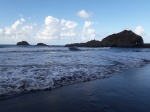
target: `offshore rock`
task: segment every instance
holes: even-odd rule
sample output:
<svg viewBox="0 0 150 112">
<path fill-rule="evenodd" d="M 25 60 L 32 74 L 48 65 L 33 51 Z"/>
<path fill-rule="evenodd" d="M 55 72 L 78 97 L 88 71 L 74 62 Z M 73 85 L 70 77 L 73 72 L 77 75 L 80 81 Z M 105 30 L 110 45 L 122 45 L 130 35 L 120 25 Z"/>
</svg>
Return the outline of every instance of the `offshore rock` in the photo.
<svg viewBox="0 0 150 112">
<path fill-rule="evenodd" d="M 37 43 L 37 46 L 48 46 L 46 44 L 42 43 Z"/>
<path fill-rule="evenodd" d="M 31 45 L 29 43 L 25 41 L 20 41 L 22 42 L 18 42 L 17 45 Z"/>
<path fill-rule="evenodd" d="M 102 39 L 101 43 L 101 47 L 143 47 L 143 41 L 142 37 L 129 30 L 125 30 L 119 33 L 110 35 L 103 39 Z"/>
</svg>

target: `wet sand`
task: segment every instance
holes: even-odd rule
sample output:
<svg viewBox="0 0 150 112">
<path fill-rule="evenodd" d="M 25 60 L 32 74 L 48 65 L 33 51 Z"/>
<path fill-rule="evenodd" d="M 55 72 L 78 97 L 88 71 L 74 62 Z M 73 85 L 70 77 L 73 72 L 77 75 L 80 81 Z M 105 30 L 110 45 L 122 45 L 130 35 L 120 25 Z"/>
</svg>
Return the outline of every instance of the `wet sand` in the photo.
<svg viewBox="0 0 150 112">
<path fill-rule="evenodd" d="M 78 84 L 66 86 L 57 89 L 51 90 L 40 91 L 38 92 L 26 94 L 11 98 L 0 100 L 0 112 L 148 112 L 150 111 L 149 106 L 150 108 L 150 65 L 147 65 L 141 68 L 134 68 L 118 74 L 106 79 L 100 79 L 92 81 L 80 83 Z"/>
</svg>

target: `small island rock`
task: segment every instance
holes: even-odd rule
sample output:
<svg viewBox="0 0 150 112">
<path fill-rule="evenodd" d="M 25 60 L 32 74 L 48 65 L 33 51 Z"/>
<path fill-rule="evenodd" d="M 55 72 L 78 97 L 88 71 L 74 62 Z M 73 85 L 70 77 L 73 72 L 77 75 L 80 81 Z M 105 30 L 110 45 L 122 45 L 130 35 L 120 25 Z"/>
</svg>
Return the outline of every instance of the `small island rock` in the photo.
<svg viewBox="0 0 150 112">
<path fill-rule="evenodd" d="M 48 46 L 46 44 L 42 43 L 37 43 L 37 46 Z"/>
<path fill-rule="evenodd" d="M 18 42 L 17 45 L 29 45 L 29 43 L 25 41 L 20 41 L 22 42 Z"/>
</svg>

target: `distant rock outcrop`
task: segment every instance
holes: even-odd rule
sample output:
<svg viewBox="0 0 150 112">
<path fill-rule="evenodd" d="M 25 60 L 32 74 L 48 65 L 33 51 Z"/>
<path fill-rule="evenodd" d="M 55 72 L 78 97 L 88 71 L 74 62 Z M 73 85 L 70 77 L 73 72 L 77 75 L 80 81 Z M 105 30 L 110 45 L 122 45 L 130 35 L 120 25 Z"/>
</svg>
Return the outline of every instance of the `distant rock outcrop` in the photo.
<svg viewBox="0 0 150 112">
<path fill-rule="evenodd" d="M 90 40 L 92 41 L 89 41 L 85 43 L 77 43 L 64 45 L 67 47 L 71 47 L 75 46 L 80 47 L 100 47 L 100 41 L 94 40 Z"/>
<path fill-rule="evenodd" d="M 25 41 L 20 41 L 22 42 L 18 42 L 17 45 L 31 45 L 29 43 Z"/>
<path fill-rule="evenodd" d="M 37 46 L 48 46 L 46 44 L 42 43 L 37 43 Z"/>
<path fill-rule="evenodd" d="M 130 48 L 135 47 L 149 47 L 150 45 L 145 45 L 144 46 L 142 37 L 129 30 L 125 30 L 119 33 L 110 35 L 103 39 L 102 40 L 102 41 L 91 40 L 91 41 L 84 43 L 78 43 L 64 45 L 67 47 L 77 46 L 78 47 L 132 47 Z"/>
<path fill-rule="evenodd" d="M 102 38 L 101 45 L 103 47 L 142 47 L 143 45 L 143 41 L 142 37 L 129 30 L 129 31 L 127 30 L 125 30 L 119 33 L 110 35 L 103 39 Z"/>
<path fill-rule="evenodd" d="M 144 45 L 143 43 L 143 48 L 150 48 L 150 43 L 145 43 Z"/>
</svg>

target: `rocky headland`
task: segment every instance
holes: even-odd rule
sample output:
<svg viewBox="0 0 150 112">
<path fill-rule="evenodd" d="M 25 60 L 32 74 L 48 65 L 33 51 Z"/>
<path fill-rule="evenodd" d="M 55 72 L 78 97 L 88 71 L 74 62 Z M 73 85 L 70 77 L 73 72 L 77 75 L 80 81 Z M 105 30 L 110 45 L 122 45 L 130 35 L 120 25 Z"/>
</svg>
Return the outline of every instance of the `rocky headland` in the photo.
<svg viewBox="0 0 150 112">
<path fill-rule="evenodd" d="M 129 30 L 125 30 L 121 32 L 118 32 L 120 33 L 110 35 L 103 39 L 102 39 L 101 43 L 100 43 L 102 47 L 142 47 L 143 45 L 143 41 L 142 37 Z"/>
<path fill-rule="evenodd" d="M 93 40 L 89 41 L 85 43 L 81 43 L 67 44 L 64 46 L 69 47 L 75 46 L 80 47 L 122 47 L 133 48 L 146 47 L 150 47 L 150 44 L 144 44 L 143 39 L 142 37 L 129 30 L 124 30 L 124 31 L 114 34 L 108 36 L 103 39 L 101 40 L 103 41 Z"/>
<path fill-rule="evenodd" d="M 75 46 L 80 47 L 102 47 L 100 45 L 100 41 L 96 40 L 93 40 L 89 41 L 85 43 L 80 43 L 68 44 L 64 45 L 67 47 L 71 47 Z"/>
</svg>

